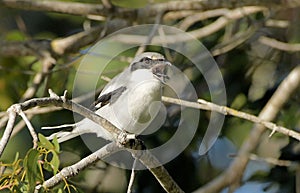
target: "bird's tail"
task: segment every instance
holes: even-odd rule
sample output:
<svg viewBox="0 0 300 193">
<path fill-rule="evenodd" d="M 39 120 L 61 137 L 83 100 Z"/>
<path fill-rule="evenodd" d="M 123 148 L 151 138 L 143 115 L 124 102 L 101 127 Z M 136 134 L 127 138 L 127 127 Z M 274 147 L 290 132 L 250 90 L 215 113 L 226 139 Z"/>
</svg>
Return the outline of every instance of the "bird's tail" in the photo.
<svg viewBox="0 0 300 193">
<path fill-rule="evenodd" d="M 48 140 L 52 140 L 55 137 L 57 137 L 59 143 L 63 142 L 76 137 L 82 134 L 79 131 L 78 133 L 78 129 L 76 129 L 78 125 L 76 123 L 74 124 L 66 124 L 57 126 L 43 127 L 42 128 L 42 129 L 47 130 L 57 129 L 61 129 L 61 131 L 59 131 L 47 137 Z M 69 130 L 71 131 L 66 131 Z"/>
</svg>

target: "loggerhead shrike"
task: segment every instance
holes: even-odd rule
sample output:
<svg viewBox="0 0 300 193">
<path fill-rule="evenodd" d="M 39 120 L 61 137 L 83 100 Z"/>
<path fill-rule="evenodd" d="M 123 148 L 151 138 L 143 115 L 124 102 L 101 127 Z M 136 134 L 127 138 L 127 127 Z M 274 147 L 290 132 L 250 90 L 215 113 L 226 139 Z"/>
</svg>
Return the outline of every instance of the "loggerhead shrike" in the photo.
<svg viewBox="0 0 300 193">
<path fill-rule="evenodd" d="M 117 128 L 137 135 L 144 131 L 149 126 L 160 110 L 162 91 L 162 87 L 167 79 L 169 78 L 166 74 L 168 66 L 172 64 L 166 60 L 163 55 L 153 52 L 145 52 L 135 57 L 128 68 L 111 80 L 104 88 L 100 94 L 95 104 L 96 109 L 95 113 L 106 119 L 116 126 Z M 60 143 L 86 133 L 95 133 L 99 137 L 112 141 L 113 137 L 109 132 L 99 125 L 86 118 L 77 123 L 53 127 L 43 127 L 43 129 L 51 129 L 71 127 L 73 131 L 60 131 L 49 136 L 48 139 L 53 139 L 56 135 Z"/>
</svg>

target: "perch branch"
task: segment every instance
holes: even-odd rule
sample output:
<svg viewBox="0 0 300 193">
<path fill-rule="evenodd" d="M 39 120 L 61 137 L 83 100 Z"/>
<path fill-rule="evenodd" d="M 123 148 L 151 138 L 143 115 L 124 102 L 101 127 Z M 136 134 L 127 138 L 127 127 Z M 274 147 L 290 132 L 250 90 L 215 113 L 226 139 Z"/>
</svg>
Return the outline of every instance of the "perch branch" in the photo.
<svg viewBox="0 0 300 193">
<path fill-rule="evenodd" d="M 250 121 L 254 123 L 260 124 L 269 129 L 273 132 L 276 131 L 283 134 L 291 137 L 296 139 L 300 142 L 300 133 L 281 126 L 276 125 L 276 124 L 269 121 L 266 121 L 257 116 L 247 113 L 230 108 L 226 106 L 223 106 L 219 105 L 206 101 L 202 99 L 198 99 L 198 103 L 194 102 L 186 101 L 174 98 L 167 97 L 163 96 L 162 99 L 164 102 L 171 103 L 193 108 L 212 111 L 220 113 L 225 115 L 229 115 L 243 119 Z"/>
<path fill-rule="evenodd" d="M 12 105 L 8 110 L 9 114 L 9 118 L 6 129 L 2 138 L 0 142 L 0 157 L 4 150 L 4 149 L 7 144 L 11 134 L 14 124 L 16 116 L 16 112 L 25 111 L 31 108 L 38 106 L 45 106 L 52 105 L 65 108 L 72 111 L 82 115 L 87 118 L 88 118 L 96 123 L 101 125 L 117 139 L 117 140 L 121 138 L 120 136 L 124 136 L 124 132 L 121 131 L 108 121 L 86 108 L 78 104 L 71 101 L 66 98 L 66 91 L 62 97 L 58 96 L 50 90 L 49 91 L 50 97 L 38 98 L 31 99 L 26 101 L 22 103 Z M 143 163 L 153 174 L 159 182 L 164 189 L 168 192 L 183 192 L 161 164 L 159 162 L 149 151 L 143 151 L 142 155 L 139 154 L 142 154 L 138 151 L 127 149 L 129 151 Z M 76 174 L 76 170 L 71 169 L 70 174 Z M 53 182 L 58 183 L 57 176 L 53 178 Z M 80 167 L 84 167 L 80 163 Z M 64 172 L 68 172 L 67 168 Z M 64 179 L 63 177 L 58 179 Z"/>
</svg>

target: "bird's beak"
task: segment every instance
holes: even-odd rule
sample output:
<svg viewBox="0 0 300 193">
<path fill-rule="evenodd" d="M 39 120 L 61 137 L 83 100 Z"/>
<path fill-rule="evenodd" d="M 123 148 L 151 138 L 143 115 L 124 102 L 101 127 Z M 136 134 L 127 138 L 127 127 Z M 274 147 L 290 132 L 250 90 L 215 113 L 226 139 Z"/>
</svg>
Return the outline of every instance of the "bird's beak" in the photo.
<svg viewBox="0 0 300 193">
<path fill-rule="evenodd" d="M 167 74 L 167 70 L 168 66 L 169 66 L 173 65 L 168 61 L 162 61 L 156 64 L 151 68 L 152 70 L 153 75 L 163 83 L 166 84 L 166 80 L 170 79 L 169 78 L 169 76 Z"/>
</svg>

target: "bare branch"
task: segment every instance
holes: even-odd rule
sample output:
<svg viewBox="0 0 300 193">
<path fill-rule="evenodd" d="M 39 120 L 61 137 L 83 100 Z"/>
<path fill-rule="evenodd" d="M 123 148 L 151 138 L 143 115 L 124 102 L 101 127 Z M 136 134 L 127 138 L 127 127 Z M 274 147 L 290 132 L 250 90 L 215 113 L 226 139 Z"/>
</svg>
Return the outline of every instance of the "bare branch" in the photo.
<svg viewBox="0 0 300 193">
<path fill-rule="evenodd" d="M 149 35 L 147 37 L 146 41 L 144 42 L 143 43 L 139 48 L 135 54 L 136 56 L 142 53 L 146 50 L 146 46 L 151 43 L 151 42 L 157 31 L 159 27 L 159 25 L 157 24 L 161 23 L 162 13 L 161 11 L 161 13 L 157 15 L 155 20 L 155 24 L 149 33 Z"/>
<path fill-rule="evenodd" d="M 49 113 L 54 111 L 58 111 L 63 109 L 62 107 L 48 106 L 46 107 L 37 107 L 30 109 L 26 111 L 27 118 L 30 120 L 34 115 L 41 114 Z M 100 91 L 104 88 L 98 88 L 95 92 L 91 92 L 80 96 L 72 99 L 73 102 L 79 103 L 88 99 L 88 98 L 92 98 L 96 95 L 100 93 Z M 24 128 L 25 124 L 26 123 L 21 120 L 14 128 L 12 133 L 11 136 L 12 137 L 14 136 L 20 131 Z M 3 123 L 0 123 L 0 127 L 2 127 L 1 124 L 4 125 L 7 121 L 8 117 L 6 116 L 4 116 L 0 121 L 3 121 Z M 108 77 L 105 77 L 106 81 L 108 81 Z M 5 111 L 5 115 L 7 114 Z"/>
<path fill-rule="evenodd" d="M 24 111 L 33 107 L 38 106 L 52 105 L 65 108 L 72 111 L 82 115 L 88 118 L 97 123 L 103 125 L 116 139 L 118 136 L 121 132 L 122 131 L 118 129 L 108 121 L 86 108 L 78 104 L 64 98 L 60 97 L 46 97 L 44 98 L 36 98 L 28 100 L 22 103 L 12 105 L 9 109 L 9 118 L 7 126 L 8 129 L 4 131 L 9 134 L 9 136 L 5 136 L 1 138 L 0 145 L 0 155 L 1 157 L 3 151 L 10 136 L 16 114 L 14 110 L 16 108 L 21 110 Z"/>
<path fill-rule="evenodd" d="M 12 132 L 11 137 L 13 137 L 23 129 L 26 125 L 26 124 L 23 119 L 21 120 L 16 124 L 15 125 Z M 33 117 L 33 115 L 32 114 L 28 114 L 26 111 L 27 119 L 30 121 Z"/>
<path fill-rule="evenodd" d="M 0 5 L 3 5 L 7 7 L 21 9 L 29 10 L 42 11 L 48 11 L 62 13 L 78 15 L 108 15 L 108 12 L 103 5 L 99 4 L 89 4 L 73 2 L 53 1 L 43 1 L 23 0 L 1 0 Z"/>
<path fill-rule="evenodd" d="M 31 86 L 27 88 L 20 100 L 21 102 L 33 97 L 34 97 L 40 86 L 44 81 L 47 76 L 48 76 L 50 72 L 53 68 L 56 61 L 48 52 L 45 52 L 44 55 L 41 60 L 42 60 L 43 66 L 42 70 L 35 75 L 32 82 Z"/>
<path fill-rule="evenodd" d="M 51 48 L 50 43 L 48 40 L 30 40 L 32 41 L 13 42 L 5 42 L 1 41 L 0 44 L 1 45 L 0 50 L 0 55 L 5 56 L 37 56 L 37 53 L 45 52 L 43 51 L 51 52 Z"/>
<path fill-rule="evenodd" d="M 182 10 L 180 11 L 171 11 L 166 13 L 163 17 L 163 21 L 176 20 L 184 18 L 191 15 L 195 13 L 195 11 L 193 10 Z"/>
<path fill-rule="evenodd" d="M 210 110 L 218 112 L 226 115 L 226 114 L 241 118 L 252 122 L 255 123 L 260 124 L 265 127 L 269 129 L 273 132 L 273 131 L 277 131 L 278 132 L 296 139 L 299 141 L 300 141 L 300 134 L 297 132 L 286 128 L 281 126 L 277 126 L 277 125 L 269 121 L 265 121 L 265 120 L 259 117 L 243 112 L 232 109 L 228 107 L 222 106 L 217 105 L 206 101 L 201 99 L 197 100 L 200 104 L 204 104 L 208 106 L 210 109 Z"/>
<path fill-rule="evenodd" d="M 12 131 L 16 116 L 16 112 L 25 111 L 33 107 L 38 106 L 52 105 L 62 107 L 64 108 L 80 114 L 88 118 L 96 123 L 101 125 L 109 132 L 119 141 L 116 142 L 120 143 L 119 138 L 125 134 L 108 121 L 86 108 L 78 104 L 66 99 L 66 91 L 62 97 L 58 96 L 49 89 L 50 97 L 40 98 L 31 99 L 22 103 L 17 104 L 13 105 L 9 108 L 9 118 L 7 126 L 3 136 L 0 142 L 0 156 L 1 156 L 8 141 L 10 137 Z M 148 151 L 143 151 L 142 156 L 140 151 L 130 149 L 126 149 L 129 151 L 136 157 L 150 170 L 160 183 L 164 189 L 168 192 L 183 192 L 166 170 L 152 154 Z M 79 171 L 71 167 L 63 170 L 63 177 L 58 177 L 57 175 L 48 183 L 55 185 L 66 176 L 71 175 L 75 175 Z M 83 168 L 88 165 L 84 163 L 90 163 L 90 157 L 84 159 L 89 161 L 80 161 L 78 167 Z M 103 150 L 105 154 L 106 153 L 103 149 L 101 155 L 103 155 Z"/>
<path fill-rule="evenodd" d="M 252 37 L 252 35 L 256 32 L 257 28 L 255 27 L 248 27 L 250 28 L 245 31 L 241 31 L 236 34 L 231 38 L 215 46 L 211 51 L 211 52 L 213 56 L 217 56 L 228 52 L 232 50 L 240 45 Z"/>
<path fill-rule="evenodd" d="M 271 19 L 267 20 L 265 25 L 268 27 L 272 27 L 283 28 L 285 29 L 289 27 L 290 26 L 290 22 L 286 20 L 278 20 Z"/>
<path fill-rule="evenodd" d="M 298 163 L 288 160 L 280 160 L 270 157 L 260 157 L 255 154 L 250 154 L 249 157 L 250 160 L 258 161 L 262 161 L 273 165 L 280 166 L 289 167 L 293 165 L 293 164 L 297 164 Z"/>
<path fill-rule="evenodd" d="M 231 115 L 235 117 L 237 117 L 250 121 L 254 123 L 260 124 L 271 130 L 272 132 L 276 131 L 283 134 L 291 137 L 296 139 L 300 142 L 300 133 L 281 126 L 279 126 L 269 121 L 266 121 L 257 116 L 240 111 L 224 106 L 222 106 L 206 101 L 202 99 L 198 99 L 198 103 L 186 101 L 174 98 L 167 97 L 163 96 L 162 99 L 165 102 L 176 104 L 188 107 L 199 109 L 207 110 L 217 112 L 226 115 Z"/>
<path fill-rule="evenodd" d="M 131 172 L 130 178 L 127 189 L 127 193 L 131 193 L 133 192 L 132 188 L 133 188 L 134 181 L 136 172 L 135 168 L 136 168 L 137 161 L 136 157 L 135 160 L 134 160 Z"/>
<path fill-rule="evenodd" d="M 221 16 L 226 14 L 230 11 L 228 9 L 222 8 L 220 9 L 210 10 L 203 12 L 199 13 L 195 13 L 190 16 L 186 17 L 180 24 L 179 28 L 185 31 L 191 26 L 197 22 L 208 19 L 214 17 Z"/>
<path fill-rule="evenodd" d="M 63 38 L 54 39 L 51 44 L 53 50 L 55 54 L 62 55 L 66 53 L 75 53 L 83 47 L 90 44 L 94 42 L 98 39 L 101 32 L 104 28 L 102 25 L 101 26 L 95 27 L 92 28 L 86 31 L 80 32 L 76 34 Z M 113 30 L 110 27 L 109 30 Z"/>
<path fill-rule="evenodd" d="M 261 43 L 273 48 L 284 51 L 291 52 L 299 52 L 300 50 L 300 44 L 294 43 L 287 43 L 279 41 L 275 39 L 264 36 L 261 36 L 258 41 Z"/>
<path fill-rule="evenodd" d="M 25 114 L 21 109 L 18 113 L 22 118 L 27 126 L 28 130 L 29 130 L 31 135 L 33 139 L 33 148 L 37 148 L 37 146 L 38 138 L 36 133 L 31 123 Z"/>
<path fill-rule="evenodd" d="M 3 135 L 0 141 L 0 156 L 1 156 L 7 144 L 13 129 L 15 120 L 16 118 L 16 114 L 14 110 L 13 111 L 13 106 L 11 107 L 7 110 L 8 112 L 8 121 Z"/>
</svg>

